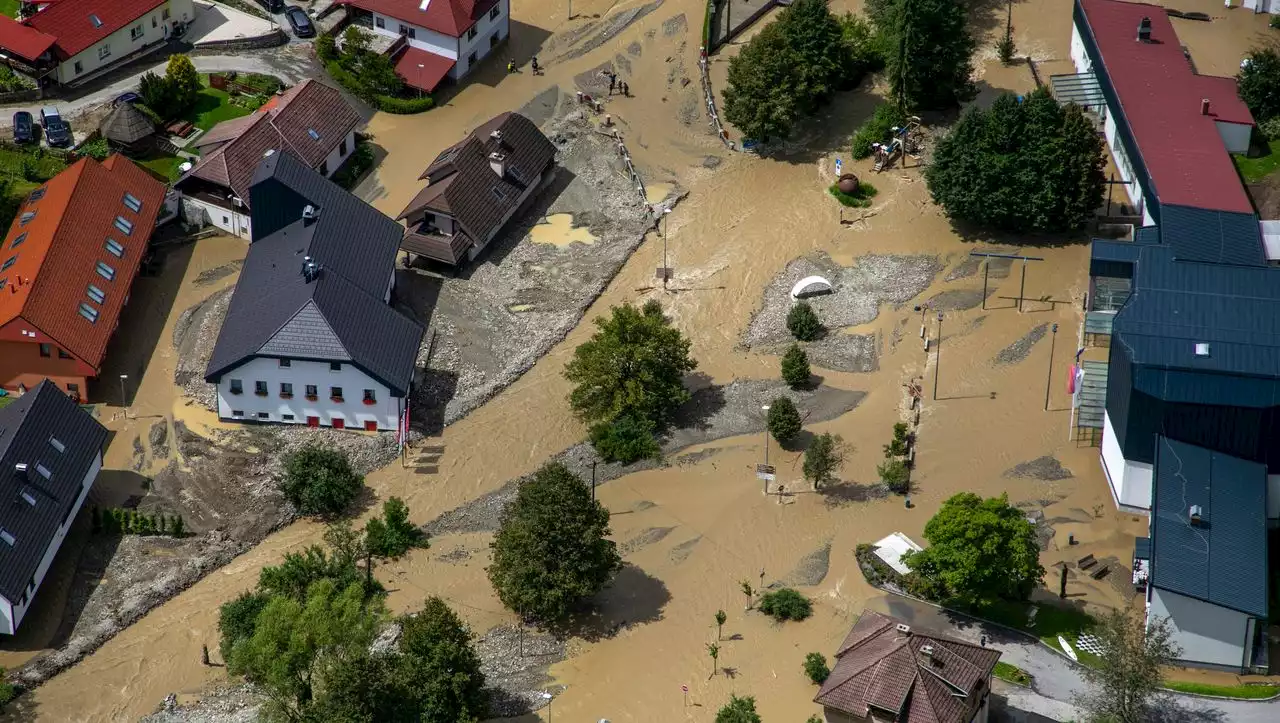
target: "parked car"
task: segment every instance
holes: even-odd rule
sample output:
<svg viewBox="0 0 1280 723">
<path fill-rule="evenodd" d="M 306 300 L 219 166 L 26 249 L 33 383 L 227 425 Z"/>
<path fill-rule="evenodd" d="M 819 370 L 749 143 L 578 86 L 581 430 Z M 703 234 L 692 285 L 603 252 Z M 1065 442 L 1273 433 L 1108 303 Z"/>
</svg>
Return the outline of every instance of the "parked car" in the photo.
<svg viewBox="0 0 1280 723">
<path fill-rule="evenodd" d="M 16 143 L 23 143 L 35 140 L 34 121 L 32 114 L 26 111 L 17 111 L 13 117 L 13 138 Z"/>
<path fill-rule="evenodd" d="M 288 6 L 285 10 L 286 17 L 296 36 L 300 38 L 308 38 L 315 37 L 316 33 L 315 26 L 304 10 L 296 6 Z"/>
<path fill-rule="evenodd" d="M 41 125 L 43 126 L 46 142 L 51 146 L 69 145 L 72 139 L 69 125 L 62 119 L 56 107 L 46 106 L 41 109 Z"/>
<path fill-rule="evenodd" d="M 123 103 L 133 104 L 141 101 L 142 99 L 138 93 L 134 92 L 126 92 L 114 99 L 113 106 L 117 106 Z"/>
</svg>

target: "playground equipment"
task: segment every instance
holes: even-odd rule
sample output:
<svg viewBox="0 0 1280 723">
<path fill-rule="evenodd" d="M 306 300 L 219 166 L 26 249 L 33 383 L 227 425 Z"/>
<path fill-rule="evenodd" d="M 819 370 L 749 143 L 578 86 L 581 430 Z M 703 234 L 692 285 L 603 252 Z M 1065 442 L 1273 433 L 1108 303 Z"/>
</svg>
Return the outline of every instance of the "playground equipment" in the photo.
<svg viewBox="0 0 1280 723">
<path fill-rule="evenodd" d="M 890 129 L 891 137 L 889 143 L 876 143 L 872 144 L 873 155 L 875 160 L 873 168 L 874 172 L 880 172 L 891 166 L 893 162 L 905 154 L 918 158 L 923 144 L 920 118 L 912 115 L 905 126 L 895 126 Z"/>
</svg>

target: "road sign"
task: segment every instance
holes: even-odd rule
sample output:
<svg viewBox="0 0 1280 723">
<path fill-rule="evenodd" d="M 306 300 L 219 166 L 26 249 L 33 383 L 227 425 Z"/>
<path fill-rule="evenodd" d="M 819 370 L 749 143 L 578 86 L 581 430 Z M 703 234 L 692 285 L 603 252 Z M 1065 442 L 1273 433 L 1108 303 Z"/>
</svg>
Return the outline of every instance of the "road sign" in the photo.
<svg viewBox="0 0 1280 723">
<path fill-rule="evenodd" d="M 655 272 L 655 278 L 662 281 L 670 280 L 672 276 L 672 269 L 668 267 L 658 267 Z"/>
<path fill-rule="evenodd" d="M 774 466 L 765 464 L 757 464 L 756 469 L 757 478 L 766 481 L 776 481 L 776 470 Z"/>
<path fill-rule="evenodd" d="M 689 690 L 688 686 L 686 685 L 682 685 L 681 687 L 683 692 L 687 693 Z"/>
<path fill-rule="evenodd" d="M 835 158 L 835 173 L 838 178 L 842 174 L 842 160 L 839 158 Z"/>
</svg>

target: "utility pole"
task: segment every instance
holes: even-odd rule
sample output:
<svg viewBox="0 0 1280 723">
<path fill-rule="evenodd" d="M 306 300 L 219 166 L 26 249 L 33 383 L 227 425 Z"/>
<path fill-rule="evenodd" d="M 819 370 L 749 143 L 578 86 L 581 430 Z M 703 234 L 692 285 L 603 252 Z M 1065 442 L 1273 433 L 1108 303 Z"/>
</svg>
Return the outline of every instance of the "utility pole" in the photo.
<svg viewBox="0 0 1280 723">
<path fill-rule="evenodd" d="M 1051 346 L 1048 363 L 1048 368 L 1046 384 L 1045 401 L 1045 411 L 1048 411 L 1051 387 L 1053 363 L 1053 359 L 1056 341 L 1056 334 L 1058 330 L 1058 323 L 1053 323 L 1051 329 Z"/>
<path fill-rule="evenodd" d="M 764 438 L 764 462 L 766 469 L 768 466 L 768 455 L 769 445 L 768 440 L 769 436 L 768 423 L 767 418 L 770 407 L 769 405 L 762 405 L 761 409 L 765 413 Z M 768 494 L 768 480 L 765 476 L 762 480 L 764 485 L 764 494 Z"/>
<path fill-rule="evenodd" d="M 592 463 L 591 494 L 591 498 L 593 503 L 595 502 L 596 498 L 596 494 L 595 490 L 596 486 L 596 473 L 597 461 L 593 460 Z"/>
<path fill-rule="evenodd" d="M 935 366 L 935 382 L 933 388 L 933 400 L 937 401 L 937 394 L 939 379 L 941 342 L 942 330 L 943 312 L 939 311 L 937 314 L 937 344 Z"/>
<path fill-rule="evenodd" d="M 128 374 L 119 375 L 121 394 L 121 405 L 126 417 L 128 416 L 128 409 L 126 393 L 126 382 L 128 378 Z"/>
<path fill-rule="evenodd" d="M 670 273 L 670 269 L 668 263 L 666 216 L 671 212 L 671 208 L 664 208 L 660 213 L 658 221 L 660 225 L 660 234 L 662 238 L 663 248 L 663 288 L 666 292 Z"/>
</svg>

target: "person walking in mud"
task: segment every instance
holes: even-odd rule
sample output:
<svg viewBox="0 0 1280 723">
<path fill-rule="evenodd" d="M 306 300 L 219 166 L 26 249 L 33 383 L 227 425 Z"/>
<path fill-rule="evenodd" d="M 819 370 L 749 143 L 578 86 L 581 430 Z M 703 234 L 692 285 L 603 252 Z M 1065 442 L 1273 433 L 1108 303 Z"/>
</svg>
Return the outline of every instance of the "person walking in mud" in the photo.
<svg viewBox="0 0 1280 723">
<path fill-rule="evenodd" d="M 629 90 L 629 85 L 625 81 L 621 81 L 621 92 L 624 97 L 630 97 Z"/>
<path fill-rule="evenodd" d="M 534 75 L 541 75 L 541 70 L 536 56 L 533 56 L 531 63 L 532 71 Z"/>
<path fill-rule="evenodd" d="M 509 74 L 515 73 L 516 69 L 516 66 L 513 60 L 509 60 L 506 67 Z"/>
<path fill-rule="evenodd" d="M 617 84 L 617 77 L 615 73 L 609 71 L 609 77 L 610 81 L 609 88 L 609 94 L 611 97 L 614 93 Z"/>
</svg>

